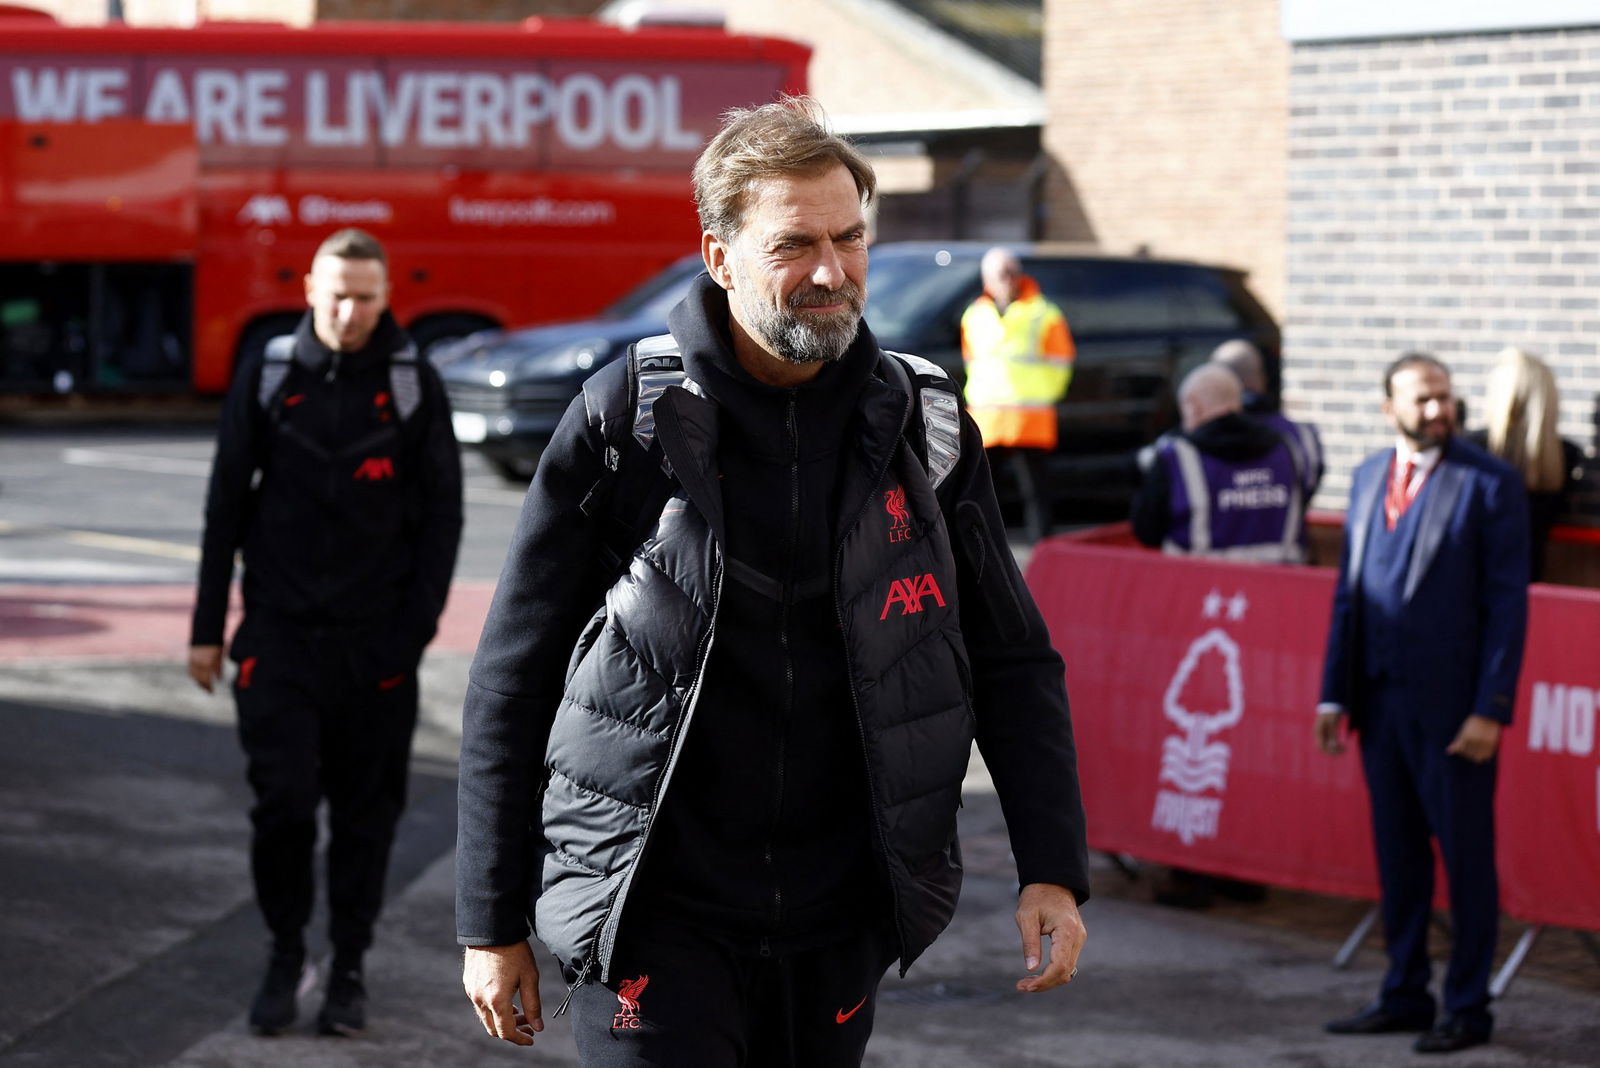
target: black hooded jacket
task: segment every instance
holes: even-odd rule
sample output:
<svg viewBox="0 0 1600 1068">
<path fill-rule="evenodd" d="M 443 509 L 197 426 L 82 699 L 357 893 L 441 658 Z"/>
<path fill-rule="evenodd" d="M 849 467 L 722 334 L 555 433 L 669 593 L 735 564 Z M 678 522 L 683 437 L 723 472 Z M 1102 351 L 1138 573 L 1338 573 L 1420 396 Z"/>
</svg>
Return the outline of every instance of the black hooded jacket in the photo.
<svg viewBox="0 0 1600 1068">
<path fill-rule="evenodd" d="M 243 593 L 247 613 L 256 620 L 385 630 L 391 668 L 406 671 L 432 637 L 449 589 L 462 527 L 461 467 L 442 383 L 425 360 L 416 363 L 422 403 L 403 424 L 391 392 L 390 357 L 410 345 L 405 334 L 386 311 L 368 343 L 356 352 L 333 353 L 316 338 L 309 313 L 298 324 L 290 369 L 269 408 L 262 405 L 258 390 L 265 361 L 259 357 L 238 369 L 224 406 L 207 500 L 192 645 L 222 645 L 235 551 L 243 550 Z"/>
<path fill-rule="evenodd" d="M 733 938 L 801 945 L 895 916 L 906 966 L 948 920 L 960 863 L 952 841 L 957 797 L 946 784 L 919 796 L 916 754 L 955 751 L 955 766 L 936 772 L 958 783 L 974 729 L 1005 809 L 1023 882 L 1056 882 L 1087 898 L 1084 832 L 1061 663 L 1008 553 L 976 428 L 962 418 L 962 460 L 935 497 L 920 463 L 903 444 L 910 397 L 876 377 L 880 351 L 864 325 L 844 357 L 795 389 L 763 385 L 738 367 L 729 334 L 726 294 L 703 276 L 668 321 L 700 397 L 674 388 L 656 402 L 656 422 L 688 495 L 672 502 L 620 581 L 599 562 L 597 519 L 582 504 L 603 477 L 604 440 L 596 413 L 577 400 L 540 463 L 474 663 L 464 717 L 458 857 L 458 940 L 467 945 L 504 945 L 527 937 L 530 903 L 536 903 L 540 935 L 569 967 L 605 959 L 619 911 L 702 923 Z M 897 558 L 884 485 L 904 491 L 918 543 Z M 592 384 L 620 404 L 626 380 L 620 364 L 603 369 Z M 902 584 L 941 571 L 940 558 L 952 569 L 938 598 Z M 917 680 L 948 677 L 936 693 Z M 882 574 L 861 567 L 882 557 Z"/>
</svg>

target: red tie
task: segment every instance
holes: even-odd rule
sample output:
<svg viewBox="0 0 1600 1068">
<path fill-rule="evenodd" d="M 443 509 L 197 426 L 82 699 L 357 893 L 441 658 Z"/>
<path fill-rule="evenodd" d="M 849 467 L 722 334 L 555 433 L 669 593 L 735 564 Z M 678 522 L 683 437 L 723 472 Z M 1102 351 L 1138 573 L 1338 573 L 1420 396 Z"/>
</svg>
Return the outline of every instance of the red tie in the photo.
<svg viewBox="0 0 1600 1068">
<path fill-rule="evenodd" d="M 1414 459 L 1407 459 L 1402 468 L 1398 469 L 1391 483 L 1385 502 L 1386 528 L 1392 531 L 1416 495 L 1411 486 L 1412 477 L 1415 467 Z"/>
</svg>

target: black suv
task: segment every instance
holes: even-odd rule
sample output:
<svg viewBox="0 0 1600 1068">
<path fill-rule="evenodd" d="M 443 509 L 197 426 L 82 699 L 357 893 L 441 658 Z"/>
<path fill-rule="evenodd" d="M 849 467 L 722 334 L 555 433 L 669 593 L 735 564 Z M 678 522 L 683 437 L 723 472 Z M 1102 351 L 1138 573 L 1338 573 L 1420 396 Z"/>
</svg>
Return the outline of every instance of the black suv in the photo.
<svg viewBox="0 0 1600 1068">
<path fill-rule="evenodd" d="M 1060 443 L 1048 466 L 1052 495 L 1124 505 L 1136 481 L 1135 453 L 1178 422 L 1175 395 L 1177 382 L 1224 340 L 1244 337 L 1264 352 L 1271 397 L 1279 395 L 1281 338 L 1274 320 L 1246 288 L 1242 271 L 1190 262 L 1104 255 L 1079 246 L 1011 245 L 1042 289 L 1063 310 L 1078 349 L 1071 385 L 1060 409 Z M 666 313 L 698 272 L 698 257 L 689 257 L 663 272 L 601 319 L 470 338 L 456 349 L 443 369 L 461 441 L 480 449 L 503 474 L 525 476 L 584 377 L 644 335 L 664 332 Z M 883 347 L 922 356 L 943 365 L 959 382 L 963 377 L 959 324 L 963 311 L 980 292 L 979 263 L 989 244 L 978 242 L 908 242 L 874 245 L 869 256 L 867 321 Z"/>
</svg>

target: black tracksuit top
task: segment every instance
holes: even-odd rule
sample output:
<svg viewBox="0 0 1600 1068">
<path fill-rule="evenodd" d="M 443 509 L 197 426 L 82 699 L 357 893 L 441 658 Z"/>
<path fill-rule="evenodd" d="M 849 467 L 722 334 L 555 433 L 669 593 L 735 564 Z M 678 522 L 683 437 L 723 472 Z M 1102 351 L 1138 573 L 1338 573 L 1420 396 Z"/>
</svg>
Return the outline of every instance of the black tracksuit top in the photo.
<svg viewBox="0 0 1600 1068">
<path fill-rule="evenodd" d="M 720 931 L 786 943 L 840 935 L 840 925 L 879 919 L 861 911 L 861 901 L 887 902 L 871 843 L 872 827 L 861 742 L 832 592 L 839 468 L 856 413 L 855 397 L 877 364 L 877 349 L 868 338 L 799 388 L 762 384 L 737 365 L 725 325 L 699 309 L 678 308 L 669 321 L 686 354 L 686 372 L 718 401 L 720 470 L 726 523 L 725 568 L 716 639 L 671 795 L 664 804 L 629 907 L 647 915 L 661 907 L 674 916 L 702 917 Z"/>
<path fill-rule="evenodd" d="M 276 395 L 275 414 L 263 408 L 257 393 L 264 363 L 260 358 L 238 370 L 224 406 L 208 495 L 192 644 L 221 644 L 235 551 L 243 549 L 245 606 L 252 618 L 298 626 L 385 628 L 396 666 L 412 663 L 432 637 L 448 591 L 462 527 L 461 463 L 441 382 L 425 360 L 416 364 L 423 400 L 402 429 L 391 391 L 390 354 L 407 347 L 407 338 L 386 311 L 368 344 L 356 352 L 333 353 L 316 338 L 308 313 L 297 327 L 291 368 Z"/>
<path fill-rule="evenodd" d="M 696 710 L 624 914 L 700 923 L 757 949 L 761 938 L 792 946 L 847 935 L 889 913 L 886 873 L 874 847 L 863 747 L 834 597 L 833 572 L 840 534 L 856 517 L 836 515 L 842 468 L 859 418 L 856 400 L 874 373 L 880 350 L 865 326 L 843 358 L 805 385 L 787 389 L 761 384 L 739 368 L 733 355 L 725 293 L 703 275 L 668 319 L 688 374 L 716 405 L 724 532 L 722 598 Z M 457 866 L 457 931 L 462 945 L 505 945 L 527 937 L 529 902 L 539 894 L 538 830 L 543 760 L 572 649 L 613 580 L 596 551 L 600 520 L 581 507 L 602 472 L 606 446 L 579 397 L 547 451 L 529 493 L 472 670 L 463 721 Z M 962 417 L 962 459 L 949 479 L 947 514 L 961 585 L 961 632 L 970 658 L 978 741 L 1000 793 L 1023 882 L 1055 882 L 1088 897 L 1082 810 L 1074 771 L 1075 760 L 1059 659 L 1008 552 L 977 428 Z"/>
</svg>

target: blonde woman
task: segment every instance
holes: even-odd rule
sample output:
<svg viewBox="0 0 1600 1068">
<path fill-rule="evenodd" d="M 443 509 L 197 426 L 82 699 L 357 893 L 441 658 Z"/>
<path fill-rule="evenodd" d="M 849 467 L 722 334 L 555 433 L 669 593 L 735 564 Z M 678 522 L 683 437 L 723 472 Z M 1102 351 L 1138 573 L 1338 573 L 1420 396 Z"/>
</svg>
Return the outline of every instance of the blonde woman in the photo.
<svg viewBox="0 0 1600 1068">
<path fill-rule="evenodd" d="M 1553 523 L 1567 508 L 1567 498 L 1582 458 L 1578 447 L 1558 436 L 1559 396 L 1553 372 L 1540 359 L 1512 346 L 1500 352 L 1487 380 L 1485 404 L 1486 428 L 1471 435 L 1473 441 L 1512 465 L 1521 474 L 1528 491 L 1530 515 L 1531 578 L 1542 579 L 1545 544 Z"/>
</svg>

